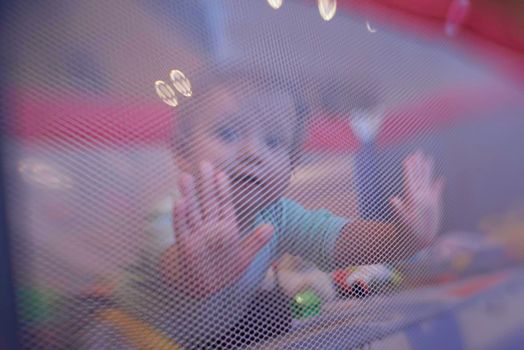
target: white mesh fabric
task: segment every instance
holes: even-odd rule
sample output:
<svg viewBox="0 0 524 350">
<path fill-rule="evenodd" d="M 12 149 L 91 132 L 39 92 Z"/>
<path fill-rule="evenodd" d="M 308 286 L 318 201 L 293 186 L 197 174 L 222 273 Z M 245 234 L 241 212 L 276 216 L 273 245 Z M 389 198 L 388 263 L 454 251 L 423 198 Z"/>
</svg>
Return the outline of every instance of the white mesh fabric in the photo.
<svg viewBox="0 0 524 350">
<path fill-rule="evenodd" d="M 454 229 L 476 230 L 482 218 L 523 202 L 524 187 L 516 181 L 524 171 L 516 150 L 521 146 L 523 91 L 489 66 L 474 61 L 443 34 L 430 36 L 339 5 L 333 18 L 327 22 L 319 15 L 319 6 L 302 1 L 223 1 L 212 2 L 78 1 L 50 4 L 21 2 L 8 8 L 1 48 L 8 65 L 6 84 L 9 90 L 6 150 L 9 200 L 21 340 L 26 348 L 258 348 L 331 349 L 359 347 L 438 313 L 440 309 L 419 306 L 435 274 L 431 248 L 443 233 Z M 416 212 L 409 225 L 392 207 L 391 198 L 406 200 L 409 180 L 415 190 L 437 187 L 438 178 L 446 178 L 441 207 Z M 215 172 L 210 184 L 201 170 L 202 161 L 212 162 L 213 171 L 224 171 L 225 179 Z M 264 235 L 252 236 L 262 224 L 273 226 L 272 238 L 261 244 Z M 335 2 L 323 1 L 320 7 L 329 12 Z M 187 193 L 192 178 L 196 192 Z M 196 262 L 206 269 L 193 272 Z M 482 156 L 497 164 L 489 167 Z M 416 240 L 428 236 L 425 246 Z"/>
</svg>

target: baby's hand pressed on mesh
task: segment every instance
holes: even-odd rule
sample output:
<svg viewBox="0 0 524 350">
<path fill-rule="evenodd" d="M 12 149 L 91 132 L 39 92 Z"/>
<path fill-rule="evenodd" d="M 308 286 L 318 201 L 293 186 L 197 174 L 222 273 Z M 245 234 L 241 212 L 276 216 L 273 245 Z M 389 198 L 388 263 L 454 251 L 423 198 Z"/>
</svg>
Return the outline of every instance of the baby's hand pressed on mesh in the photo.
<svg viewBox="0 0 524 350">
<path fill-rule="evenodd" d="M 223 172 L 216 172 L 210 163 L 204 162 L 200 168 L 200 185 L 198 193 L 194 177 L 188 174 L 183 174 L 180 180 L 181 198 L 175 203 L 174 212 L 174 226 L 176 237 L 176 243 L 171 249 L 175 250 L 177 266 L 163 266 L 164 269 L 177 269 L 175 282 L 177 286 L 190 294 L 197 296 L 208 296 L 230 285 L 239 279 L 258 253 L 272 237 L 273 229 L 272 225 L 260 225 L 245 237 L 241 235 L 233 206 L 231 189 L 227 175 Z M 169 260 L 171 265 L 175 264 L 173 260 Z"/>
<path fill-rule="evenodd" d="M 444 186 L 444 179 L 433 180 L 434 163 L 432 158 L 419 151 L 409 156 L 404 162 L 403 167 L 403 176 L 404 188 L 402 198 L 396 197 L 391 200 L 392 205 L 403 222 L 422 244 L 427 244 L 435 237 L 438 232 L 441 221 L 442 191 Z"/>
</svg>

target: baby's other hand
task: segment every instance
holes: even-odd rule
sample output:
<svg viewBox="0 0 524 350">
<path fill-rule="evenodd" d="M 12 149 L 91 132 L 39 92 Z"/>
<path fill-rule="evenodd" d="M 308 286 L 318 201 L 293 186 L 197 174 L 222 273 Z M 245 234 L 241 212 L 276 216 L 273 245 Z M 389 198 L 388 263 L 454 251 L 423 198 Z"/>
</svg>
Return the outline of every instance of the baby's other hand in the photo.
<svg viewBox="0 0 524 350">
<path fill-rule="evenodd" d="M 240 278 L 257 254 L 271 238 L 273 233 L 273 227 L 269 225 L 261 225 L 246 237 L 242 237 L 236 220 L 229 181 L 225 173 L 216 171 L 210 163 L 204 161 L 200 168 L 200 192 L 197 193 L 195 178 L 188 174 L 183 174 L 180 180 L 181 198 L 175 203 L 173 220 L 176 237 L 175 243 L 165 254 L 162 260 L 162 270 L 165 276 L 179 288 L 191 295 L 199 297 L 204 297 L 212 294 L 228 286 Z"/>
<path fill-rule="evenodd" d="M 420 151 L 418 151 L 407 157 L 403 164 L 403 193 L 401 197 L 395 197 L 391 199 L 391 203 L 402 222 L 414 233 L 416 238 L 424 245 L 429 244 L 437 234 L 439 230 L 441 222 L 442 202 L 442 194 L 444 186 L 444 179 L 440 178 L 434 181 L 434 162 L 432 157 L 426 155 Z"/>
</svg>

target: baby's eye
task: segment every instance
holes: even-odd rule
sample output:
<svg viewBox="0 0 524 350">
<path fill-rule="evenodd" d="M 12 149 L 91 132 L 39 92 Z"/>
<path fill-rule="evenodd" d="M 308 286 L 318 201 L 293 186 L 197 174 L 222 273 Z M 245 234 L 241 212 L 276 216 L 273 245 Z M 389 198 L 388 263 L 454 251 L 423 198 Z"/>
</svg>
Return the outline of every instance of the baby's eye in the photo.
<svg viewBox="0 0 524 350">
<path fill-rule="evenodd" d="M 283 146 L 285 142 L 283 138 L 281 136 L 277 135 L 269 135 L 265 137 L 265 144 L 270 148 L 274 149 L 279 148 Z"/>
<path fill-rule="evenodd" d="M 239 133 L 235 128 L 226 126 L 222 126 L 224 127 L 219 127 L 216 131 L 217 136 L 223 141 L 228 142 L 232 142 L 238 139 L 239 137 Z"/>
</svg>

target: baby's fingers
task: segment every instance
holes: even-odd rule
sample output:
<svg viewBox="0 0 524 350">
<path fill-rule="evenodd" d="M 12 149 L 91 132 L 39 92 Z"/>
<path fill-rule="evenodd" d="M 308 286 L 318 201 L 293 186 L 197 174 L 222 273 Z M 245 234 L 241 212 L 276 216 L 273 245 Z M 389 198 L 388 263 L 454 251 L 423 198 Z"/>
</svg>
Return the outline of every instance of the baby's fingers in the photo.
<svg viewBox="0 0 524 350">
<path fill-rule="evenodd" d="M 417 186 L 420 179 L 421 173 L 421 169 L 419 156 L 416 154 L 410 156 L 404 161 L 403 168 L 403 178 L 406 190 L 411 190 Z"/>
<path fill-rule="evenodd" d="M 175 239 L 183 239 L 181 240 L 187 239 L 188 233 L 186 219 L 187 221 L 187 210 L 186 203 L 182 197 L 181 199 L 177 200 L 174 206 L 173 211 L 173 225 L 175 235 Z"/>
<path fill-rule="evenodd" d="M 432 197 L 438 200 L 442 197 L 442 193 L 445 186 L 445 179 L 441 177 L 434 182 L 431 189 Z"/>
<path fill-rule="evenodd" d="M 200 167 L 201 173 L 202 187 L 201 200 L 202 210 L 204 217 L 210 225 L 214 225 L 218 219 L 217 187 L 215 182 L 214 169 L 210 162 L 203 162 Z"/>
<path fill-rule="evenodd" d="M 424 165 L 424 177 L 429 184 L 431 182 L 433 178 L 434 168 L 434 159 L 431 157 L 429 156 L 425 158 Z"/>
<path fill-rule="evenodd" d="M 222 219 L 230 222 L 235 219 L 235 214 L 232 196 L 229 181 L 226 174 L 223 172 L 219 172 L 216 177 L 217 179 L 217 183 L 220 203 L 221 211 L 221 215 Z"/>
<path fill-rule="evenodd" d="M 185 201 L 185 211 L 189 228 L 194 231 L 201 226 L 202 220 L 200 209 L 198 204 L 194 181 L 193 177 L 187 174 L 183 174 L 181 177 L 180 184 L 182 195 Z"/>
</svg>

